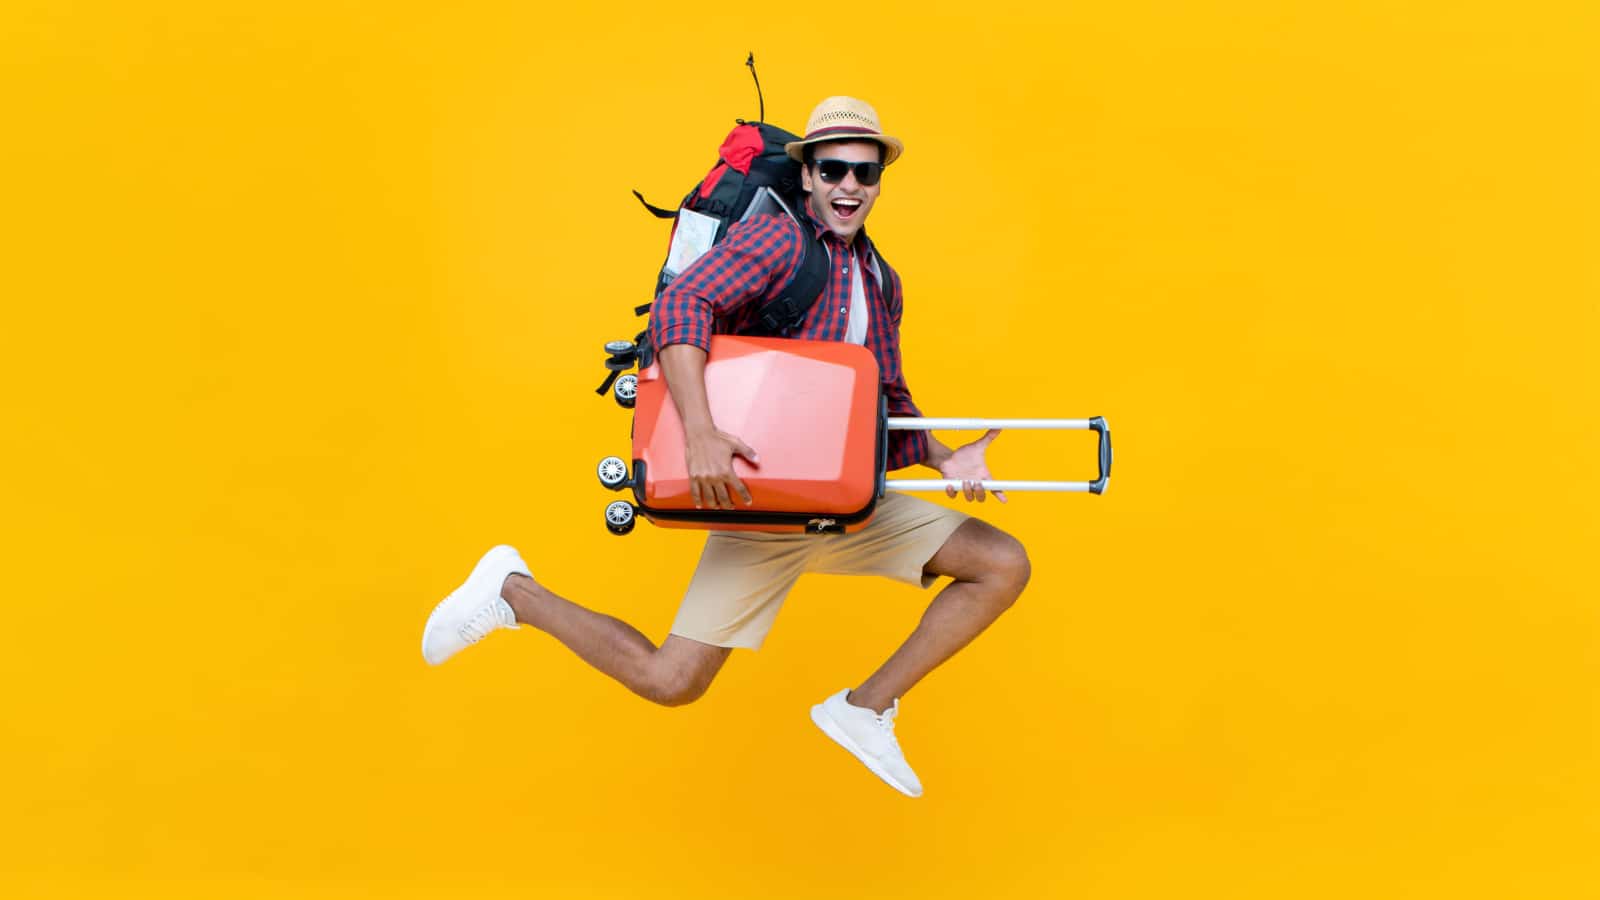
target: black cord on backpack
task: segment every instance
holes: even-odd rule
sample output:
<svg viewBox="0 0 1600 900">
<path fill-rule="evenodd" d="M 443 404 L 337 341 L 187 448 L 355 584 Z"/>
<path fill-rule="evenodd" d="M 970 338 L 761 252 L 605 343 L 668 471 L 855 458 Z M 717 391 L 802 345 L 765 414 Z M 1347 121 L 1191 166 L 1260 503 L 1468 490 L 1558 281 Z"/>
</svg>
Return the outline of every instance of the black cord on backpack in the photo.
<svg viewBox="0 0 1600 900">
<path fill-rule="evenodd" d="M 746 63 L 752 74 L 758 94 L 759 114 L 758 121 L 764 124 L 764 101 L 755 68 L 753 56 L 753 52 L 749 52 Z"/>
</svg>

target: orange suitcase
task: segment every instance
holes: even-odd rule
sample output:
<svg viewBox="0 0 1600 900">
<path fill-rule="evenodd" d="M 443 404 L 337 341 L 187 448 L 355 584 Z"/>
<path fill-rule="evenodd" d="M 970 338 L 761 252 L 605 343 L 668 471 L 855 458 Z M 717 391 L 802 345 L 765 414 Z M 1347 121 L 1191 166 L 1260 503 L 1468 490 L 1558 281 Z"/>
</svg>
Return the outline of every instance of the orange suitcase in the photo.
<svg viewBox="0 0 1600 900">
<path fill-rule="evenodd" d="M 884 406 L 875 357 L 864 347 L 843 342 L 714 335 L 705 373 L 708 399 L 717 428 L 742 438 L 761 457 L 759 466 L 735 456 L 732 466 L 751 494 L 753 505 L 732 510 L 696 509 L 690 496 L 682 424 L 657 362 L 638 373 L 634 411 L 631 483 L 638 511 L 659 526 L 818 533 L 854 530 L 867 524 L 879 496 L 887 445 Z"/>
<path fill-rule="evenodd" d="M 635 345 L 624 340 L 606 344 L 612 376 L 598 393 L 612 392 L 620 405 L 633 409 L 632 464 L 614 455 L 601 460 L 597 472 L 601 484 L 612 490 L 632 489 L 634 504 L 620 499 L 606 506 L 606 525 L 615 535 L 631 532 L 637 513 L 664 527 L 824 534 L 854 531 L 866 525 L 885 490 L 941 491 L 961 483 L 942 480 L 885 481 L 889 430 L 1081 429 L 1099 432 L 1099 475 L 1094 482 L 1038 481 L 983 481 L 986 490 L 1103 493 L 1111 465 L 1110 435 L 1104 419 L 949 419 L 888 418 L 875 357 L 864 347 L 843 342 L 718 335 L 713 336 L 705 370 L 707 398 L 716 427 L 742 439 L 760 455 L 759 466 L 734 456 L 733 468 L 752 495 L 753 504 L 732 510 L 693 507 L 685 461 L 683 427 L 658 364 L 652 363 L 637 374 L 620 375 L 638 358 Z"/>
</svg>

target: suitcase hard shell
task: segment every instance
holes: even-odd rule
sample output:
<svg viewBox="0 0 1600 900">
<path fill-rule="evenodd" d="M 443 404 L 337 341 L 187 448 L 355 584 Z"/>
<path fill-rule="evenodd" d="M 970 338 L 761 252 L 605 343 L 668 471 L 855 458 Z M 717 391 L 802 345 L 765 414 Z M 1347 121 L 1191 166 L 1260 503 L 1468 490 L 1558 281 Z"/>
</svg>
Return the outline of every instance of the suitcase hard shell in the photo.
<svg viewBox="0 0 1600 900">
<path fill-rule="evenodd" d="M 759 466 L 735 456 L 733 468 L 752 495 L 753 504 L 732 510 L 696 509 L 690 496 L 682 423 L 657 362 L 639 373 L 634 409 L 632 489 L 640 512 L 659 526 L 778 532 L 835 532 L 856 530 L 866 524 L 883 489 L 883 471 L 887 449 L 886 416 L 876 360 L 867 348 L 845 342 L 713 335 L 705 371 L 707 395 L 716 428 L 739 437 L 759 454 Z"/>
</svg>

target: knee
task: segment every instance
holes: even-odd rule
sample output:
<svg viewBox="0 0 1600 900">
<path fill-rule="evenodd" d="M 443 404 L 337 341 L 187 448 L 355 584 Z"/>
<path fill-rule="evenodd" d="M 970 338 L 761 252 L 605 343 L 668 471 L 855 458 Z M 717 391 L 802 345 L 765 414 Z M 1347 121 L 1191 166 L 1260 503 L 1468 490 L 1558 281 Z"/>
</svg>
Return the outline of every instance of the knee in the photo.
<svg viewBox="0 0 1600 900">
<path fill-rule="evenodd" d="M 652 702 L 664 706 L 673 707 L 686 705 L 702 697 L 709 687 L 710 678 L 701 676 L 695 672 L 677 668 L 659 667 L 652 670 L 641 686 L 639 693 Z"/>
<path fill-rule="evenodd" d="M 997 583 L 1005 588 L 1004 595 L 1009 598 L 1007 602 L 1008 607 L 1020 595 L 1031 577 L 1031 562 L 1023 545 L 1015 538 L 1009 535 L 1002 535 L 1002 539 L 996 542 L 989 555 L 990 569 Z"/>
</svg>

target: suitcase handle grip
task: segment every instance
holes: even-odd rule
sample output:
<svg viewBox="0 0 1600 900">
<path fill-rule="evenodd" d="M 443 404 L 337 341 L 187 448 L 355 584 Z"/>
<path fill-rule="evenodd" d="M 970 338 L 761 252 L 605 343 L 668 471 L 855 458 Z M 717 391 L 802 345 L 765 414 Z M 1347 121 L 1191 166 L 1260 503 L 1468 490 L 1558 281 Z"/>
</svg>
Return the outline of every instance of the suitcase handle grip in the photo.
<svg viewBox="0 0 1600 900">
<path fill-rule="evenodd" d="M 1113 457 L 1110 432 L 1104 417 L 1096 416 L 1089 419 L 1091 429 L 1097 432 L 1098 438 L 1098 472 L 1096 480 L 1090 484 L 1090 492 L 1096 494 L 1102 494 L 1109 479 Z"/>
</svg>

